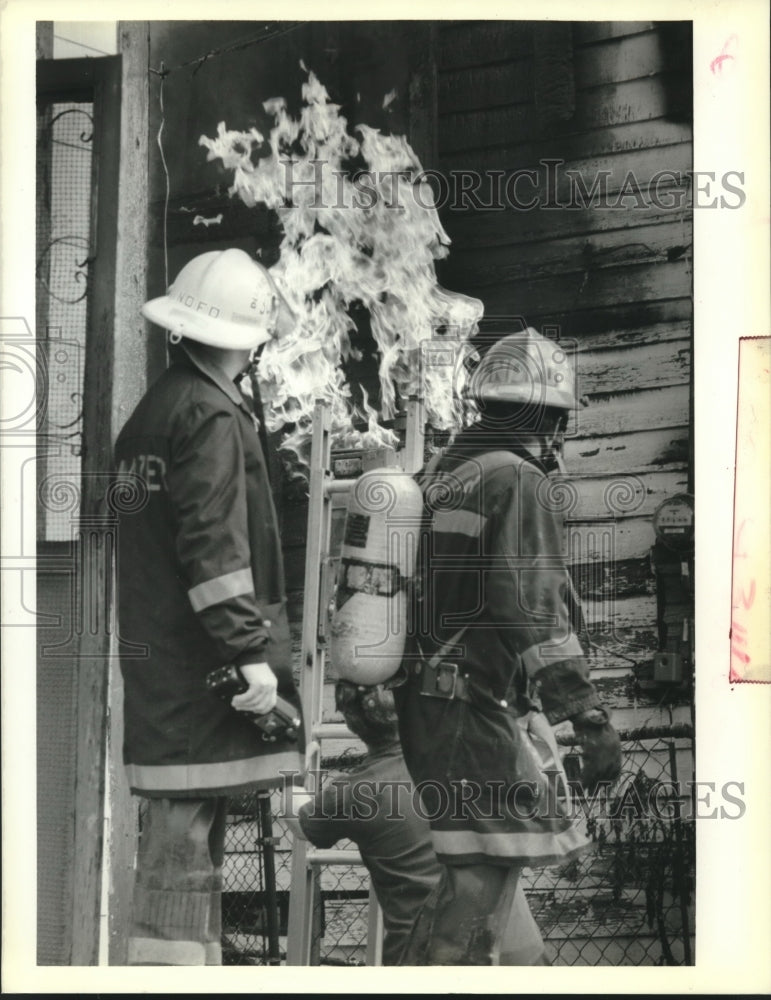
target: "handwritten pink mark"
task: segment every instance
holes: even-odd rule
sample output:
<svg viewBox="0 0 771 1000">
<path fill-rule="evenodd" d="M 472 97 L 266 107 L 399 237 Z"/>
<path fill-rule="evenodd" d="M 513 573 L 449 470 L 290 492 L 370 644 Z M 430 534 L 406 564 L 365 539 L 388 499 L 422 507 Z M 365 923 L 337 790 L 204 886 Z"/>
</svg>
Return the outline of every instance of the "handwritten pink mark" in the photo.
<svg viewBox="0 0 771 1000">
<path fill-rule="evenodd" d="M 744 529 L 747 523 L 747 518 L 744 518 L 741 522 L 739 527 L 735 534 L 733 558 L 736 559 L 742 558 L 743 559 L 748 557 L 747 551 L 741 551 L 740 540 L 741 542 Z"/>
<path fill-rule="evenodd" d="M 745 628 L 733 620 L 730 635 L 731 640 L 732 638 L 731 651 L 732 655 L 742 663 L 746 665 L 750 663 L 750 657 L 745 651 L 747 640 Z"/>
<path fill-rule="evenodd" d="M 769 489 L 767 454 L 769 419 L 768 380 L 763 370 L 770 368 L 771 337 L 741 337 L 739 356 L 739 387 L 737 399 L 736 456 L 734 487 L 734 528 L 732 552 L 729 678 L 731 682 L 771 684 L 771 645 L 765 605 L 771 584 L 767 561 Z M 730 39 L 726 43 L 723 54 L 728 54 Z"/>
<path fill-rule="evenodd" d="M 745 589 L 744 584 L 736 579 L 738 567 L 734 567 L 733 595 L 734 599 L 732 603 L 735 615 L 732 619 L 730 632 L 732 661 L 737 661 L 747 667 L 752 660 L 746 650 L 748 638 L 746 627 L 738 620 L 741 609 L 750 610 L 753 606 L 756 593 L 756 582 L 754 578 L 750 579 L 749 590 Z M 737 560 L 748 558 L 748 553 L 743 550 L 741 543 L 745 527 L 750 519 L 744 518 L 735 532 L 733 558 L 735 564 Z M 730 673 L 730 680 L 741 679 L 741 675 L 735 670 L 732 662 Z"/>
<path fill-rule="evenodd" d="M 749 595 L 746 594 L 743 588 L 741 590 L 741 601 L 745 610 L 751 609 L 754 603 L 755 593 L 756 587 L 754 578 L 750 582 L 750 586 Z"/>
<path fill-rule="evenodd" d="M 738 43 L 738 37 L 735 33 L 728 37 L 719 54 L 711 61 L 710 66 L 711 72 L 716 76 L 718 71 L 722 72 L 723 64 L 726 60 L 735 60 L 736 56 L 727 50 L 732 45 Z"/>
</svg>

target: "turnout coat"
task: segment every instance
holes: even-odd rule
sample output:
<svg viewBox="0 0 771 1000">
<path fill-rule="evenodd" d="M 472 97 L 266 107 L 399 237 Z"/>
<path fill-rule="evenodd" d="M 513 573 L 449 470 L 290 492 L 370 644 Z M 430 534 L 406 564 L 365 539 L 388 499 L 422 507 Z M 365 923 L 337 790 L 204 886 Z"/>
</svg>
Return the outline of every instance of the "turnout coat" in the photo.
<svg viewBox="0 0 771 1000">
<path fill-rule="evenodd" d="M 281 551 L 265 458 L 247 401 L 226 374 L 192 346 L 148 390 L 120 434 L 116 446 L 118 506 L 117 561 L 120 654 L 124 686 L 124 757 L 131 791 L 148 796 L 188 797 L 230 793 L 280 784 L 282 769 L 300 773 L 302 742 L 266 741 L 248 716 L 206 690 L 205 674 L 224 665 L 267 661 L 277 675 L 279 694 L 299 705 L 293 681 Z"/>
<path fill-rule="evenodd" d="M 462 432 L 452 446 L 417 476 L 425 501 L 425 534 L 420 566 L 420 595 L 402 669 L 406 681 L 395 689 L 401 738 L 408 767 L 421 793 L 437 856 L 447 864 L 536 865 L 562 861 L 585 849 L 588 844 L 569 817 L 564 775 L 550 726 L 598 704 L 583 650 L 571 626 L 570 599 L 572 588 L 563 556 L 562 524 L 553 482 L 526 451 L 501 450 L 480 425 Z M 425 695 L 428 660 L 445 664 L 446 695 L 452 692 L 452 672 L 456 667 L 467 698 Z"/>
</svg>

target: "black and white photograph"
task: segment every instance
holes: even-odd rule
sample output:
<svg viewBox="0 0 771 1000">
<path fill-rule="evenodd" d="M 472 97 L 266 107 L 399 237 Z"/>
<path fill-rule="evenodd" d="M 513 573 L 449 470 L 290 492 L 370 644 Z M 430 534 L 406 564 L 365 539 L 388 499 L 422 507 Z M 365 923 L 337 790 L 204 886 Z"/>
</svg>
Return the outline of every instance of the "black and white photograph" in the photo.
<svg viewBox="0 0 771 1000">
<path fill-rule="evenodd" d="M 215 12 L 203 5 L 9 3 L 3 13 L 2 513 L 4 992 L 512 992 L 515 987 L 558 992 L 766 992 L 771 864 L 768 860 L 771 658 L 768 3 L 648 3 L 394 9 L 230 4 Z"/>
</svg>

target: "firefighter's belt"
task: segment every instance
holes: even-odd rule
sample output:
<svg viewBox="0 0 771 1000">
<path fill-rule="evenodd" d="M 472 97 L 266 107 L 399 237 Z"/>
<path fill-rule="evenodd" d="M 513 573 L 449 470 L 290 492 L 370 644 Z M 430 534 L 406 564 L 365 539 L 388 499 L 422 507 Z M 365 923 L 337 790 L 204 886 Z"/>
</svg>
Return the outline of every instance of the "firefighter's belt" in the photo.
<svg viewBox="0 0 771 1000">
<path fill-rule="evenodd" d="M 471 703 L 472 699 L 470 694 L 467 676 L 460 673 L 458 664 L 447 660 L 441 660 L 437 663 L 419 661 L 412 667 L 421 695 L 449 700 L 459 700 Z"/>
</svg>

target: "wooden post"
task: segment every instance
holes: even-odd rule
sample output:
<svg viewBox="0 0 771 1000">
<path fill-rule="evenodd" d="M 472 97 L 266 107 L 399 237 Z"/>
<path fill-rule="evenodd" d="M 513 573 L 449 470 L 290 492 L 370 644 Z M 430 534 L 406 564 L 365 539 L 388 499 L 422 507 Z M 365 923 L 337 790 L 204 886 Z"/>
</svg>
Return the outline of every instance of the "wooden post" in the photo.
<svg viewBox="0 0 771 1000">
<path fill-rule="evenodd" d="M 113 441 L 146 389 L 148 376 L 148 325 L 139 312 L 147 296 L 148 186 L 149 133 L 149 22 L 118 22 L 118 44 L 123 63 L 122 84 L 122 120 L 120 140 L 120 193 L 118 209 L 118 242 L 114 365 L 116 377 L 112 416 L 112 435 Z"/>
<path fill-rule="evenodd" d="M 92 185 L 97 211 L 92 215 L 91 252 L 83 398 L 83 443 L 81 489 L 78 590 L 79 604 L 76 697 L 76 775 L 74 795 L 74 887 L 72 905 L 72 936 L 71 965 L 96 965 L 98 958 L 103 849 L 104 771 L 108 687 L 107 680 L 110 655 L 111 546 L 113 538 L 103 501 L 111 460 L 111 415 L 113 382 L 113 339 L 115 300 L 118 177 L 121 79 L 119 56 L 83 61 L 85 70 L 91 74 L 94 99 L 94 137 Z"/>
<path fill-rule="evenodd" d="M 122 60 L 122 116 L 120 140 L 120 172 L 118 212 L 118 235 L 114 337 L 114 373 L 111 421 L 112 442 L 146 389 L 148 378 L 148 330 L 139 310 L 146 299 L 146 270 L 148 227 L 148 177 L 149 23 L 140 21 L 118 22 L 118 45 Z M 137 834 L 137 801 L 130 795 L 122 760 L 123 728 L 123 684 L 114 647 L 110 665 L 108 794 L 110 811 L 108 951 L 109 965 L 125 965 Z"/>
<path fill-rule="evenodd" d="M 53 58 L 53 21 L 38 21 L 36 24 L 36 60 Z"/>
</svg>

